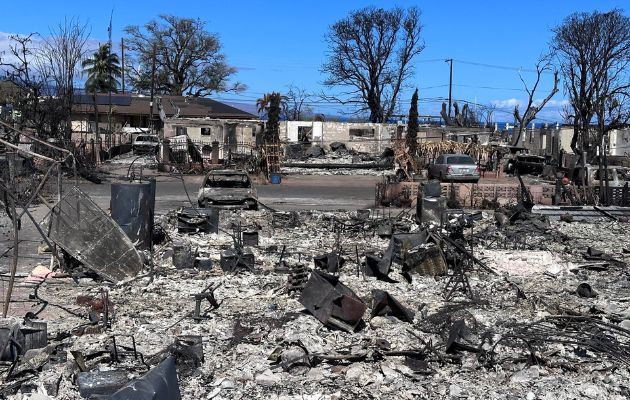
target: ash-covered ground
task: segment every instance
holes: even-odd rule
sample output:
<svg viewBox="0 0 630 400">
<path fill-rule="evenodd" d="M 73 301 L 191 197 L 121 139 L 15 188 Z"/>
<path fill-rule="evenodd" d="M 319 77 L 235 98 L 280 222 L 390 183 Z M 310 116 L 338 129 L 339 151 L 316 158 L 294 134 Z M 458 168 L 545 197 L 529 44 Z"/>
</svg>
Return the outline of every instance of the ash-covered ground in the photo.
<svg viewBox="0 0 630 400">
<path fill-rule="evenodd" d="M 393 263 L 387 281 L 363 274 L 364 253 L 386 252 L 391 240 L 375 233 L 386 222 L 395 230 L 416 232 L 425 228 L 404 212 L 387 221 L 359 212 L 303 212 L 279 215 L 269 211 L 221 211 L 219 234 L 178 234 L 173 214 L 161 219 L 167 239 L 155 246 L 151 270 L 138 279 L 116 285 L 85 278 L 48 277 L 38 288 L 38 296 L 51 303 L 41 315 L 48 323 L 49 345 L 58 347 L 59 359 L 47 361 L 6 381 L 5 385 L 21 380 L 21 389 L 9 399 L 43 398 L 27 393 L 38 392 L 59 399 L 81 399 L 75 382 L 80 356 L 88 370 L 124 370 L 130 378 L 139 377 L 165 357 L 178 335 L 202 336 L 204 363 L 198 368 L 179 368 L 180 390 L 184 399 L 328 399 L 367 398 L 573 399 L 577 398 L 622 399 L 630 397 L 629 371 L 630 359 L 630 286 L 623 248 L 627 246 L 629 225 L 605 220 L 589 223 L 549 222 L 535 218 L 497 228 L 492 212 L 460 230 L 458 240 L 479 262 L 470 261 L 465 253 L 443 244 L 448 265 L 453 257 L 466 260 L 462 275 L 454 274 L 452 265 L 447 275 L 402 277 L 400 263 Z M 332 251 L 340 252 L 346 261 L 337 274 L 341 282 L 351 289 L 368 307 L 356 332 L 348 332 L 323 325 L 299 302 L 299 293 L 289 292 L 287 284 L 295 264 L 314 269 L 313 257 Z M 259 245 L 250 247 L 255 255 L 255 269 L 224 272 L 219 265 L 221 252 L 233 246 L 233 227 L 259 229 Z M 388 315 L 371 317 L 373 290 L 385 290 L 414 315 L 411 323 Z M 174 268 L 172 257 L 175 245 L 185 243 L 203 258 L 211 258 L 213 267 L 208 270 Z M 219 307 L 208 311 L 206 320 L 196 321 L 191 318 L 195 303 L 192 296 L 212 284 Z M 129 355 L 112 364 L 109 349 L 114 335 L 119 345 L 129 346 L 132 339 L 123 335 L 132 335 L 146 365 Z M 103 290 L 108 292 L 110 327 L 86 319 L 90 310 L 102 311 Z M 465 277 L 471 290 L 448 293 L 454 277 Z M 33 283 L 20 283 L 21 291 L 32 291 Z M 447 237 L 448 233 L 433 226 L 431 230 Z M 212 307 L 204 301 L 202 311 Z"/>
</svg>

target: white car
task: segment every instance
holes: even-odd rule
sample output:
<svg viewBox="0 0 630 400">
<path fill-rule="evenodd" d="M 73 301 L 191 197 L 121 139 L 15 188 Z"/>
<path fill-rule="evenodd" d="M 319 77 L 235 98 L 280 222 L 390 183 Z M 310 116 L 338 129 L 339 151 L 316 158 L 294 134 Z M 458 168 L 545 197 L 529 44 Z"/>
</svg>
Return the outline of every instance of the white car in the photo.
<svg viewBox="0 0 630 400">
<path fill-rule="evenodd" d="M 144 134 L 140 134 L 133 140 L 132 147 L 133 152 L 137 154 L 154 154 L 158 152 L 159 146 L 159 139 L 157 135 Z"/>
</svg>

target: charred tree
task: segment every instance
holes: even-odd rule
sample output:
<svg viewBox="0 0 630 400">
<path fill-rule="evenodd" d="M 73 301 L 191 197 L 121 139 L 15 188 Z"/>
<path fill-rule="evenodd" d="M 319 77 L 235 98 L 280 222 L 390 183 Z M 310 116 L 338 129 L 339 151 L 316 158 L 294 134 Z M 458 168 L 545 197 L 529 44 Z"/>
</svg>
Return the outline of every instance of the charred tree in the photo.
<svg viewBox="0 0 630 400">
<path fill-rule="evenodd" d="M 415 157 L 417 152 L 417 136 L 419 128 L 418 119 L 418 89 L 416 89 L 412 97 L 411 101 L 411 105 L 409 110 L 407 130 L 406 141 L 406 147 L 408 148 L 409 154 L 413 157 Z"/>
<path fill-rule="evenodd" d="M 557 54 L 560 62 L 565 88 L 570 100 L 570 119 L 573 123 L 574 131 L 571 147 L 577 155 L 586 150 L 592 152 L 595 147 L 591 141 L 591 133 L 593 120 L 596 116 L 600 122 L 598 130 L 599 143 L 607 131 L 623 124 L 628 118 L 628 98 L 630 94 L 630 81 L 628 68 L 630 49 L 630 18 L 626 16 L 618 8 L 607 12 L 575 13 L 567 17 L 554 31 L 553 47 Z"/>
<path fill-rule="evenodd" d="M 326 38 L 329 50 L 326 62 L 322 65 L 321 70 L 327 77 L 323 84 L 330 88 L 342 87 L 344 91 L 335 96 L 323 95 L 327 100 L 356 107 L 356 113 L 369 113 L 370 122 L 387 122 L 396 109 L 399 93 L 406 80 L 413 75 L 412 60 L 425 48 L 421 36 L 420 11 L 414 7 L 404 10 L 398 7 L 389 10 L 369 7 L 354 12 L 331 26 Z"/>
<path fill-rule="evenodd" d="M 312 96 L 312 94 L 301 88 L 294 85 L 289 85 L 288 90 L 284 96 L 286 100 L 287 107 L 286 108 L 286 119 L 292 121 L 301 121 L 305 114 L 312 114 L 312 110 L 307 103 Z"/>
<path fill-rule="evenodd" d="M 9 35 L 9 56 L 0 59 L 0 65 L 6 72 L 6 80 L 12 83 L 15 87 L 11 102 L 16 110 L 20 111 L 19 124 L 33 129 L 42 137 L 69 138 L 71 131 L 70 121 L 74 96 L 74 78 L 80 73 L 79 66 L 85 55 L 89 31 L 86 25 L 75 19 L 65 20 L 49 30 L 49 36 L 41 37 L 34 33 L 26 35 Z"/>
<path fill-rule="evenodd" d="M 528 95 L 527 105 L 523 114 L 520 113 L 518 104 L 515 106 L 513 114 L 517 128 L 512 140 L 512 145 L 517 146 L 527 125 L 533 121 L 540 110 L 542 110 L 555 94 L 559 91 L 558 87 L 559 81 L 558 72 L 554 70 L 554 84 L 553 88 L 547 96 L 535 106 L 534 103 L 536 102 L 535 97 L 542 75 L 552 70 L 551 63 L 551 56 L 547 55 L 540 58 L 536 65 L 535 71 L 536 77 L 534 85 L 530 88 L 520 73 L 519 76 Z"/>
</svg>

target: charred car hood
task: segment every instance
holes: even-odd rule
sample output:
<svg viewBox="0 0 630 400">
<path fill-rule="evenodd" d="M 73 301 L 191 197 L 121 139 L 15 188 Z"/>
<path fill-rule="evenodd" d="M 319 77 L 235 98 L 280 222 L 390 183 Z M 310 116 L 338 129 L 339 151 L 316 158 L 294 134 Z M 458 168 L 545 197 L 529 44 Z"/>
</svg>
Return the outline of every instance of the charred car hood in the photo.
<svg viewBox="0 0 630 400">
<path fill-rule="evenodd" d="M 257 199 L 257 191 L 253 188 L 217 188 L 207 187 L 200 189 L 199 195 L 199 199 L 203 199 L 203 198 L 215 200 L 236 200 L 254 198 L 252 199 Z"/>
</svg>

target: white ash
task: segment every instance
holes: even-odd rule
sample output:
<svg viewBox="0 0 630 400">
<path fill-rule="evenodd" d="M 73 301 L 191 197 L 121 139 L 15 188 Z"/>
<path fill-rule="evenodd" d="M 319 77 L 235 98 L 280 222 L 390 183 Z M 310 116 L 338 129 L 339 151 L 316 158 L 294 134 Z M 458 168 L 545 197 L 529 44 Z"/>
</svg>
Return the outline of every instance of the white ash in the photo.
<svg viewBox="0 0 630 400">
<path fill-rule="evenodd" d="M 486 365 L 475 354 L 462 352 L 460 363 L 429 362 L 430 375 L 414 374 L 402 356 L 387 356 L 379 359 L 336 364 L 323 362 L 299 373 L 286 372 L 268 359 L 276 349 L 287 350 L 299 345 L 311 354 L 375 353 L 377 340 L 386 340 L 393 351 L 424 349 L 423 341 L 439 348 L 444 344 L 449 331 L 440 324 L 450 319 L 465 318 L 476 341 L 486 332 L 496 341 L 515 324 L 530 322 L 565 311 L 588 315 L 597 309 L 606 320 L 630 320 L 630 284 L 623 270 L 616 265 L 607 271 L 575 270 L 586 247 L 592 246 L 621 258 L 621 249 L 627 242 L 626 225 L 604 223 L 582 224 L 553 223 L 551 228 L 572 237 L 572 243 L 548 243 L 547 249 L 534 253 L 478 247 L 473 252 L 501 273 L 495 276 L 476 270 L 469 275 L 470 285 L 481 301 L 473 302 L 459 294 L 451 303 L 443 300 L 447 277 L 421 277 L 408 284 L 395 265 L 390 276 L 399 283 L 389 283 L 356 275 L 355 252 L 384 250 L 389 242 L 368 232 L 344 232 L 341 243 L 347 260 L 340 279 L 368 304 L 364 328 L 355 334 L 331 330 L 303 310 L 301 303 L 286 293 L 287 274 L 275 272 L 283 245 L 287 263 L 303 262 L 312 268 L 312 257 L 333 250 L 338 235 L 332 231 L 334 217 L 346 221 L 351 213 L 329 212 L 299 213 L 301 223 L 297 228 L 272 227 L 270 212 L 221 212 L 221 228 L 231 232 L 228 222 L 255 223 L 261 225 L 260 245 L 254 249 L 257 273 L 224 274 L 218 267 L 221 251 L 233 245 L 228 233 L 181 235 L 170 225 L 168 236 L 178 239 L 184 237 L 215 263 L 211 272 L 175 270 L 168 255 L 170 244 L 157 247 L 154 258 L 157 274 L 154 279 L 144 278 L 119 286 L 97 284 L 77 285 L 69 281 L 42 284 L 40 296 L 78 312 L 86 311 L 75 303 L 79 294 L 99 296 L 101 288 L 108 290 L 116 312 L 110 331 L 65 338 L 69 350 L 78 350 L 87 354 L 105 349 L 113 335 L 133 334 L 139 351 L 147 358 L 166 349 L 177 335 L 202 335 L 206 361 L 196 373 L 179 381 L 183 398 L 241 399 L 263 397 L 271 399 L 417 398 L 540 399 L 604 398 L 619 399 L 628 397 L 628 367 L 588 350 L 587 357 L 577 356 L 575 346 L 548 343 L 537 350 L 547 365 L 527 365 L 525 349 L 501 345 L 497 347 L 498 364 Z M 388 317 L 369 318 L 371 290 L 383 289 L 416 313 L 413 325 Z M 76 369 L 69 354 L 67 363 L 53 366 L 32 377 L 33 384 L 41 386 L 52 377 L 62 376 L 58 399 L 79 399 L 72 377 Z M 198 293 L 211 283 L 222 284 L 214 293 L 221 306 L 209 313 L 211 318 L 198 323 L 187 317 L 195 306 L 190 294 Z M 62 317 L 48 322 L 50 335 L 70 331 L 86 321 L 59 311 Z M 586 280 L 598 293 L 597 298 L 587 299 L 575 295 L 575 287 Z M 524 291 L 527 299 L 517 299 L 515 285 Z M 142 374 L 131 367 L 130 377 Z M 89 366 L 117 368 L 101 364 Z"/>
</svg>

